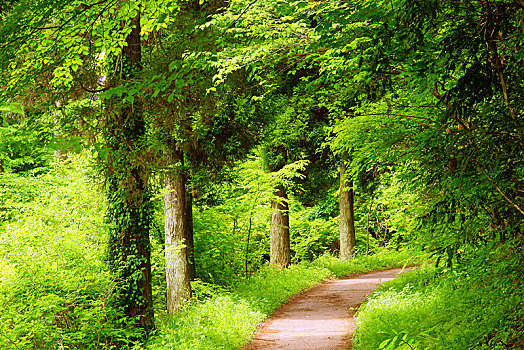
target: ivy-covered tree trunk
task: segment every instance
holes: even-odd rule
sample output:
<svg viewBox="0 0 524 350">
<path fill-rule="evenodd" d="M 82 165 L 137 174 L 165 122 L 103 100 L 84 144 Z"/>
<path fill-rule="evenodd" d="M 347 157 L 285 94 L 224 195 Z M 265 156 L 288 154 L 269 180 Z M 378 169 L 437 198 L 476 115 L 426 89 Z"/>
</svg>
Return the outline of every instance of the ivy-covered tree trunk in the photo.
<svg viewBox="0 0 524 350">
<path fill-rule="evenodd" d="M 287 194 L 285 188 L 280 185 L 274 195 L 278 198 L 272 202 L 272 211 L 270 237 L 270 264 L 274 265 L 282 269 L 288 267 L 290 264 L 290 247 L 289 224 L 289 209 L 287 199 Z"/>
<path fill-rule="evenodd" d="M 165 228 L 165 246 L 167 297 L 167 311 L 170 315 L 180 310 L 185 300 L 189 300 L 191 295 L 190 280 L 190 271 L 188 261 L 188 253 L 187 244 L 188 240 L 187 233 L 189 226 L 187 211 L 186 196 L 186 176 L 183 168 L 184 162 L 184 158 L 183 151 L 178 149 L 172 149 L 166 153 L 166 160 L 169 164 L 174 166 L 174 170 L 167 174 L 165 182 L 168 191 L 164 196 Z"/>
<path fill-rule="evenodd" d="M 345 160 L 343 157 L 340 167 L 340 192 L 339 196 L 340 218 L 340 259 L 343 261 L 353 257 L 354 255 L 354 250 L 356 242 L 355 234 L 354 215 L 354 201 L 353 182 L 347 178 Z"/>
<path fill-rule="evenodd" d="M 109 238 L 108 257 L 110 268 L 116 283 L 112 304 L 126 317 L 129 326 L 142 328 L 146 334 L 154 328 L 154 318 L 151 282 L 151 271 L 149 230 L 151 215 L 150 196 L 148 190 L 148 174 L 140 158 L 145 130 L 142 107 L 138 101 L 132 104 L 125 100 L 126 94 L 119 99 L 111 101 L 108 111 L 106 130 L 106 138 L 111 152 L 108 157 L 108 206 Z M 132 31 L 126 39 L 127 46 L 122 49 L 121 78 L 131 82 L 141 70 L 140 14 L 131 20 Z"/>
</svg>

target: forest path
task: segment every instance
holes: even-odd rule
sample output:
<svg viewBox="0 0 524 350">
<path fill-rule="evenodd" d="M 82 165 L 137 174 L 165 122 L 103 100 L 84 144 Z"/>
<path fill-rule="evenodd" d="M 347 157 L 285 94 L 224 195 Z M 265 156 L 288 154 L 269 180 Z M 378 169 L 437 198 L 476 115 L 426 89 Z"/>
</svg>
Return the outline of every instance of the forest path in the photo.
<svg viewBox="0 0 524 350">
<path fill-rule="evenodd" d="M 244 350 L 280 349 L 293 350 L 335 350 L 342 349 L 346 350 L 352 348 L 352 336 L 356 325 L 354 316 L 359 306 L 364 302 L 365 298 L 375 290 L 380 283 L 394 279 L 396 275 L 409 269 L 396 268 L 388 270 L 350 276 L 320 284 L 291 299 L 279 309 L 262 325 Z"/>
</svg>

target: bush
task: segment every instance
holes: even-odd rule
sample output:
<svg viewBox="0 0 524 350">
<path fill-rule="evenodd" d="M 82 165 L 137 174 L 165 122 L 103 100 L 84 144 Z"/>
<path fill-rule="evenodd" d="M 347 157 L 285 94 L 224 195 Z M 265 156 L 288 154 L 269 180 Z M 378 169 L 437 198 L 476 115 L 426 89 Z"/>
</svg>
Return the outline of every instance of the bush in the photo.
<svg viewBox="0 0 524 350">
<path fill-rule="evenodd" d="M 101 349 L 109 347 L 108 338 L 125 338 L 123 331 L 107 322 L 115 315 L 106 307 L 111 296 L 112 284 L 103 259 L 105 253 L 104 198 L 90 179 L 86 157 L 71 155 L 67 165 L 56 164 L 51 171 L 44 175 L 23 177 L 11 174 L 0 174 L 0 188 L 3 193 L 1 205 L 3 209 L 0 237 L 0 304 L 0 348 L 43 349 L 71 348 L 80 349 Z"/>
<path fill-rule="evenodd" d="M 507 251 L 516 251 L 514 247 L 509 243 L 492 250 L 488 247 L 477 251 L 471 259 L 452 270 L 427 265 L 419 269 L 415 269 L 380 287 L 366 302 L 358 313 L 357 330 L 355 336 L 355 349 L 493 349 L 522 348 L 524 336 L 523 325 L 524 316 L 523 307 L 524 293 L 521 288 L 524 269 L 522 261 L 522 254 L 507 255 Z"/>
</svg>

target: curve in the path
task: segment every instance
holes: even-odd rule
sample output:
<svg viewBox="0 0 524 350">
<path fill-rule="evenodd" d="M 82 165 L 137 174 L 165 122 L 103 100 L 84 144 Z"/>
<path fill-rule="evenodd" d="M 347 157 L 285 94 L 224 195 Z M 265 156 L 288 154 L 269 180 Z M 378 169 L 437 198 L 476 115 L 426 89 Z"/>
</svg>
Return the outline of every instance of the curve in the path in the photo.
<svg viewBox="0 0 524 350">
<path fill-rule="evenodd" d="M 327 350 L 350 349 L 355 325 L 354 316 L 358 307 L 364 302 L 365 298 L 375 290 L 380 283 L 393 279 L 398 274 L 408 269 L 397 268 L 384 271 L 374 272 L 330 281 L 317 286 L 293 298 L 279 309 L 262 325 L 244 350 L 272 350 L 276 349 L 297 350 Z"/>
</svg>

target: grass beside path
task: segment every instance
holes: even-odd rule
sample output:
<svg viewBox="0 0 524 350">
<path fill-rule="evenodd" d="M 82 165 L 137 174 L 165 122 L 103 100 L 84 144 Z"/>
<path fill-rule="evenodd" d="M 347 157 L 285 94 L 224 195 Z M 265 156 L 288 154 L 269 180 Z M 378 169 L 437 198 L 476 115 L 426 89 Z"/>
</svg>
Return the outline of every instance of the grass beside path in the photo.
<svg viewBox="0 0 524 350">
<path fill-rule="evenodd" d="M 369 297 L 359 310 L 354 348 L 360 350 L 375 350 L 446 349 L 453 350 L 476 349 L 492 350 L 499 349 L 524 349 L 524 291 L 522 287 L 524 279 L 524 261 L 522 257 L 521 242 L 508 242 L 503 244 L 487 244 L 451 268 L 426 265 L 403 274 L 394 280 L 381 285 L 373 295 Z"/>
<path fill-rule="evenodd" d="M 159 334 L 149 344 L 148 349 L 226 349 L 230 350 L 242 348 L 247 342 L 262 322 L 291 297 L 323 281 L 356 273 L 360 273 L 420 263 L 424 259 L 421 254 L 410 251 L 394 251 L 382 250 L 371 256 L 363 256 L 341 263 L 337 258 L 326 255 L 310 263 L 304 262 L 282 271 L 269 268 L 264 269 L 248 280 L 242 280 L 232 287 L 230 291 L 216 290 L 212 286 L 201 283 L 196 284 L 196 293 L 204 291 L 207 296 L 204 300 L 196 302 L 189 306 L 186 311 L 174 316 L 163 316 L 159 318 Z"/>
</svg>

